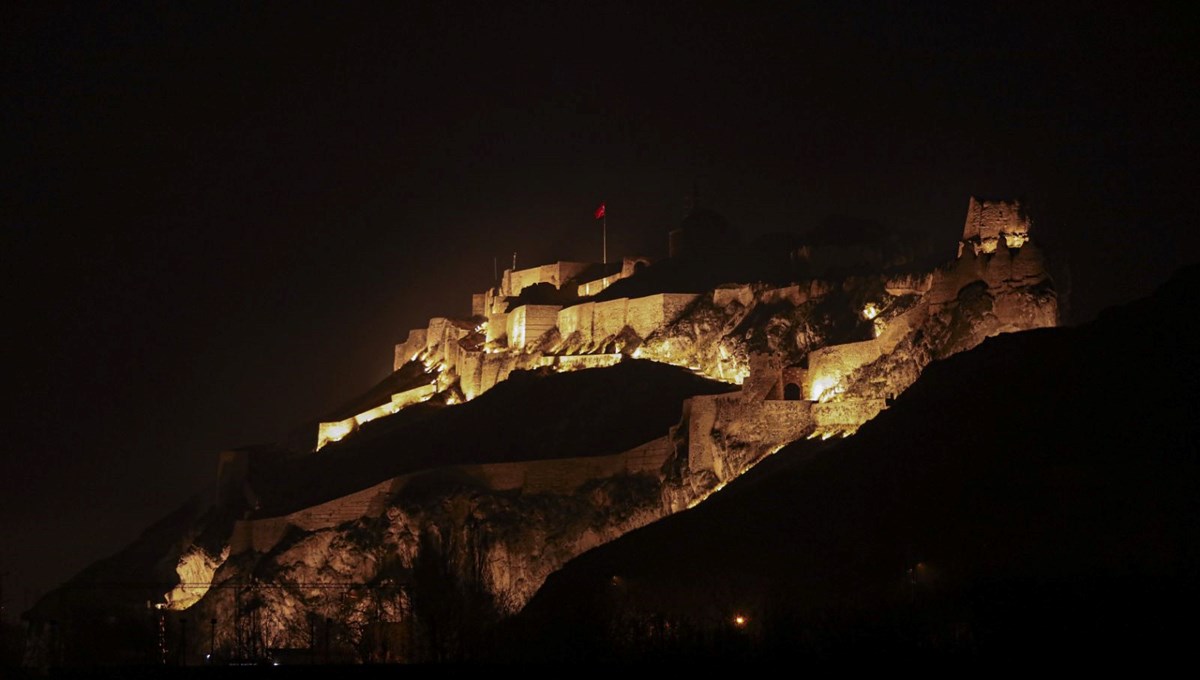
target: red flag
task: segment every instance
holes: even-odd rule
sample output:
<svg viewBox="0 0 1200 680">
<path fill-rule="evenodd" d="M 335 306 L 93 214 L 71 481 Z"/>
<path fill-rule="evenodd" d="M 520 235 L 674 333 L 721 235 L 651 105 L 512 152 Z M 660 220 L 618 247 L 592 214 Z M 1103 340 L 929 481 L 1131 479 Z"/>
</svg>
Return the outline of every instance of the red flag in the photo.
<svg viewBox="0 0 1200 680">
<path fill-rule="evenodd" d="M 599 207 L 595 210 L 594 219 L 601 219 L 605 217 L 605 204 L 601 203 Z"/>
</svg>

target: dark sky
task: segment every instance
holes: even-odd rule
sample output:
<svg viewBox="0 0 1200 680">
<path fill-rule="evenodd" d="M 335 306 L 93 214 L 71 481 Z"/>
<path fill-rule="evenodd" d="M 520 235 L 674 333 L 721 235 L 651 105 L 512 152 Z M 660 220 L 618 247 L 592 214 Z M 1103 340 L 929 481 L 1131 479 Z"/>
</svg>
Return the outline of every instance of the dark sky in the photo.
<svg viewBox="0 0 1200 680">
<path fill-rule="evenodd" d="M 1070 263 L 1074 321 L 1149 291 L 1200 247 L 1188 202 L 1196 189 L 1196 55 L 1186 17 L 1148 6 L 1047 9 L 1006 4 L 964 10 L 918 9 L 907 3 L 795 13 L 790 5 L 771 12 L 713 11 L 691 3 L 548 3 L 512 9 L 495 5 L 326 3 L 318 6 L 37 2 L 3 9 L 3 218 L 8 406 L 0 478 L 1 564 L 10 606 L 121 546 L 213 476 L 219 449 L 277 438 L 387 375 L 392 344 L 433 315 L 468 313 L 469 294 L 490 284 L 493 255 L 527 265 L 558 259 L 594 259 L 601 244 L 590 213 L 602 198 L 609 206 L 610 252 L 663 254 L 666 231 L 682 218 L 691 186 L 746 233 L 805 229 L 834 214 L 874 219 L 890 227 L 923 230 L 952 250 L 970 194 L 1024 197 L 1035 212 L 1038 237 L 1058 263 Z"/>
</svg>

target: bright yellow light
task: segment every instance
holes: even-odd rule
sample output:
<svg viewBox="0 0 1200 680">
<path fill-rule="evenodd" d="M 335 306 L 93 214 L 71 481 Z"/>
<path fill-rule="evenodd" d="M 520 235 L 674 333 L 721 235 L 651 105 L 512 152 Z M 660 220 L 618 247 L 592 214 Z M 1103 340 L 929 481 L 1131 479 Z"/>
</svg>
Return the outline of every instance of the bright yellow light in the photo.
<svg viewBox="0 0 1200 680">
<path fill-rule="evenodd" d="M 733 620 L 734 624 L 738 627 L 744 627 L 748 622 L 748 618 L 742 615 L 736 615 Z"/>
<path fill-rule="evenodd" d="M 866 304 L 862 312 L 863 317 L 868 320 L 874 320 L 880 311 L 878 307 L 875 303 L 871 302 Z"/>
<path fill-rule="evenodd" d="M 1020 233 L 1004 233 L 1007 248 L 1020 248 L 1025 244 L 1028 239 L 1028 232 Z"/>
<path fill-rule="evenodd" d="M 396 413 L 400 408 L 390 401 L 380 406 L 356 415 L 353 419 L 360 425 L 382 417 Z"/>
<path fill-rule="evenodd" d="M 350 433 L 352 429 L 352 425 L 346 421 L 342 421 L 333 424 L 325 429 L 325 433 L 327 441 L 335 442 L 340 440 Z"/>
<path fill-rule="evenodd" d="M 707 493 L 695 499 L 688 504 L 686 508 L 690 509 L 698 505 L 711 495 L 718 492 L 725 487 L 727 482 L 724 481 L 719 483 Z"/>
<path fill-rule="evenodd" d="M 166 603 L 165 608 L 173 610 L 186 610 L 197 602 L 208 592 L 214 573 L 229 556 L 229 549 L 227 545 L 219 556 L 213 557 L 203 550 L 192 547 L 181 556 L 176 566 L 179 582 L 174 589 L 166 594 Z M 157 608 L 164 608 L 163 605 L 156 605 Z"/>
<path fill-rule="evenodd" d="M 818 378 L 812 383 L 812 393 L 809 397 L 815 401 L 825 402 L 841 391 L 836 378 L 827 376 Z"/>
</svg>

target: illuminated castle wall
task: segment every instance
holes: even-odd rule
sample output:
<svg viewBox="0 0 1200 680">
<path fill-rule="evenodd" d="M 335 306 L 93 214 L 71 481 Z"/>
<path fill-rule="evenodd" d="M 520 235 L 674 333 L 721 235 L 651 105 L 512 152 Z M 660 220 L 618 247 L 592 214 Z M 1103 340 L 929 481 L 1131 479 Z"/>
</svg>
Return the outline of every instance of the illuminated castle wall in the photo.
<svg viewBox="0 0 1200 680">
<path fill-rule="evenodd" d="M 701 294 L 662 294 L 560 305 L 512 304 L 521 287 L 547 283 L 567 291 L 586 285 L 565 275 L 583 269 L 571 262 L 506 273 L 503 286 L 472 296 L 472 319 L 433 318 L 394 348 L 396 388 L 376 401 L 374 389 L 362 412 L 319 425 L 318 448 L 348 437 L 371 422 L 423 401 L 448 404 L 474 399 L 519 369 L 576 370 L 610 366 L 632 356 L 667 363 L 741 387 L 737 391 L 684 399 L 678 421 L 659 436 L 616 455 L 435 468 L 389 479 L 365 489 L 278 517 L 252 516 L 237 522 L 223 553 L 186 552 L 176 568 L 183 583 L 205 584 L 236 561 L 308 559 L 336 552 L 362 580 L 375 577 L 360 550 L 334 546 L 357 519 L 381 517 L 413 546 L 429 517 L 465 536 L 481 526 L 437 514 L 444 503 L 401 502 L 434 486 L 450 489 L 455 505 L 486 497 L 488 505 L 533 497 L 540 508 L 560 502 L 575 509 L 593 503 L 602 511 L 569 536 L 542 540 L 559 525 L 538 524 L 539 516 L 521 517 L 530 528 L 505 542 L 480 541 L 486 552 L 476 557 L 482 585 L 506 614 L 519 610 L 555 569 L 582 552 L 701 501 L 783 446 L 802 438 L 848 437 L 915 381 L 930 361 L 974 346 L 998 333 L 1055 325 L 1058 304 L 1041 254 L 1029 237 L 1029 222 L 1014 205 L 971 200 L 958 258 L 931 272 L 877 277 L 857 289 L 855 281 L 811 279 L 776 288 L 759 283 L 732 283 Z M 750 333 L 790 319 L 804 334 L 826 322 L 819 306 L 852 289 L 874 299 L 853 298 L 861 316 L 851 336 L 823 328 L 801 351 L 749 342 Z M 243 459 L 223 457 L 220 494 L 251 494 Z M 586 489 L 635 487 L 652 490 L 635 506 L 614 508 L 610 500 Z M 169 601 L 172 608 L 185 609 L 204 596 L 204 586 L 176 589 Z M 866 333 L 875 336 L 855 342 L 834 342 Z M 633 276 L 636 265 L 620 272 Z M 794 343 L 800 335 L 781 336 Z"/>
<path fill-rule="evenodd" d="M 909 380 L 892 380 L 891 387 L 858 396 L 850 386 L 864 371 L 877 370 L 932 317 L 956 305 L 961 291 L 970 284 L 983 285 L 993 306 L 968 344 L 997 333 L 1056 325 L 1057 306 L 1030 303 L 1027 289 L 1049 280 L 1043 255 L 1030 240 L 1031 223 L 1019 203 L 970 198 L 957 259 L 931 273 L 896 276 L 884 281 L 888 296 L 914 296 L 921 301 L 901 313 L 881 316 L 874 302 L 862 311 L 865 319 L 874 319 L 875 338 L 817 348 L 808 353 L 805 367 L 784 365 L 780 357 L 755 356 L 742 368 L 727 372 L 720 366 L 699 366 L 671 348 L 669 338 L 631 354 L 703 371 L 710 377 L 744 386 L 736 398 L 729 396 L 696 398 L 689 407 L 696 420 L 688 426 L 691 433 L 701 431 L 710 420 L 715 431 L 745 430 L 758 449 L 801 436 L 850 432 L 884 408 L 884 400 L 905 389 Z M 566 305 L 525 304 L 510 309 L 511 300 L 533 285 L 547 284 L 585 296 L 633 274 L 649 260 L 626 257 L 619 272 L 580 284 L 576 278 L 599 267 L 591 263 L 561 262 L 526 269 L 505 271 L 499 286 L 471 297 L 475 320 L 431 319 L 426 328 L 414 329 L 394 351 L 395 370 L 414 360 L 424 361 L 427 381 L 351 418 L 319 424 L 318 448 L 347 436 L 364 423 L 440 394 L 450 403 L 476 398 L 517 370 L 546 367 L 561 371 L 612 365 L 629 354 L 620 338 L 663 339 L 665 330 L 695 304 L 700 294 L 663 294 Z M 815 279 L 772 290 L 741 283 L 717 287 L 709 298 L 714 306 L 748 308 L 761 304 L 799 305 L 822 298 L 837 289 L 837 282 Z M 717 461 L 721 456 L 706 449 L 709 443 L 693 441 L 697 461 Z"/>
<path fill-rule="evenodd" d="M 229 554 L 235 555 L 249 550 L 267 553 L 294 527 L 308 531 L 327 529 L 365 517 L 378 517 L 383 513 L 389 501 L 400 495 L 409 484 L 419 482 L 427 484 L 436 479 L 453 479 L 457 483 L 495 492 L 520 491 L 524 493 L 569 495 L 589 481 L 631 474 L 660 475 L 662 466 L 674 451 L 669 439 L 664 436 L 615 455 L 502 463 L 448 466 L 394 477 L 363 490 L 282 516 L 249 520 L 240 520 L 235 523 Z"/>
<path fill-rule="evenodd" d="M 500 286 L 500 295 L 510 297 L 517 297 L 524 289 L 540 283 L 547 283 L 559 288 L 588 269 L 594 267 L 594 263 L 566 262 L 559 262 L 522 270 L 506 270 L 503 275 Z"/>
<path fill-rule="evenodd" d="M 960 245 L 960 256 L 964 249 L 971 248 L 976 254 L 995 253 L 1001 242 L 1009 248 L 1021 248 L 1029 238 L 1030 222 L 1019 201 L 1004 201 L 982 200 L 972 196 L 969 201 L 968 212 Z"/>
</svg>

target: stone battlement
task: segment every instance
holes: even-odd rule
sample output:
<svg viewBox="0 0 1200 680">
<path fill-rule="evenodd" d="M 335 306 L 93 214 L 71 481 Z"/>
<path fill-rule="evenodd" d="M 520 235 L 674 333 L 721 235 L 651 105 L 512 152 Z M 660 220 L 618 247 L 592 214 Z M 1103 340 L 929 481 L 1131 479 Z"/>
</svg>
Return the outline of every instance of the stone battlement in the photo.
<svg viewBox="0 0 1200 680">
<path fill-rule="evenodd" d="M 560 261 L 551 264 L 520 270 L 505 270 L 500 285 L 499 295 L 510 297 L 516 297 L 526 288 L 541 283 L 548 283 L 559 289 L 568 281 L 578 276 L 594 265 L 590 263 Z"/>
<path fill-rule="evenodd" d="M 969 247 L 977 254 L 994 253 L 1001 242 L 1008 248 L 1020 248 L 1028 241 L 1031 228 L 1031 221 L 1024 211 L 1019 201 L 1004 201 L 982 200 L 973 196 L 969 199 L 968 210 L 959 251 L 960 256 Z"/>
<path fill-rule="evenodd" d="M 917 298 L 903 303 L 896 313 L 882 315 L 874 302 L 861 313 L 874 323 L 875 338 L 811 349 L 802 365 L 787 366 L 780 356 L 749 357 L 749 365 L 707 373 L 743 386 L 739 418 L 754 420 L 766 407 L 747 408 L 744 404 L 770 404 L 777 401 L 838 402 L 842 406 L 771 406 L 785 411 L 792 435 L 806 428 L 858 425 L 883 408 L 874 401 L 845 406 L 854 395 L 844 394 L 849 380 L 864 368 L 882 361 L 932 315 L 958 304 L 961 290 L 974 283 L 982 283 L 993 301 L 988 334 L 1055 324 L 1054 305 L 1029 309 L 1021 292 L 1049 280 L 1042 252 L 1029 241 L 1031 221 L 1018 201 L 985 200 L 972 196 L 969 202 L 957 259 L 933 272 L 892 276 L 883 281 L 885 296 Z M 620 271 L 580 284 L 578 276 L 600 272 L 596 263 L 562 262 L 506 272 L 498 287 L 472 297 L 473 322 L 434 317 L 426 328 L 413 330 L 395 350 L 395 369 L 418 357 L 435 376 L 430 385 L 422 387 L 418 400 L 455 387 L 465 400 L 477 397 L 516 370 L 543 367 L 566 370 L 612 365 L 623 358 L 622 352 L 656 337 L 684 314 L 701 295 L 662 293 L 641 297 L 562 304 L 527 304 L 508 310 L 511 300 L 531 285 L 550 284 L 561 289 L 568 283 L 578 286 L 570 292 L 585 297 L 605 289 L 617 280 L 633 276 L 649 259 L 625 257 Z M 711 291 L 711 305 L 731 315 L 743 314 L 761 304 L 797 307 L 823 298 L 845 284 L 816 278 L 768 290 L 757 284 L 726 284 Z M 385 414 L 373 409 L 345 421 L 322 423 L 321 443 L 344 437 L 365 421 Z M 700 370 L 695 354 L 678 354 L 670 339 L 650 350 L 648 357 Z M 391 413 L 414 400 L 396 397 L 391 403 L 378 406 Z M 701 412 L 710 407 L 701 399 L 695 407 Z"/>
</svg>

